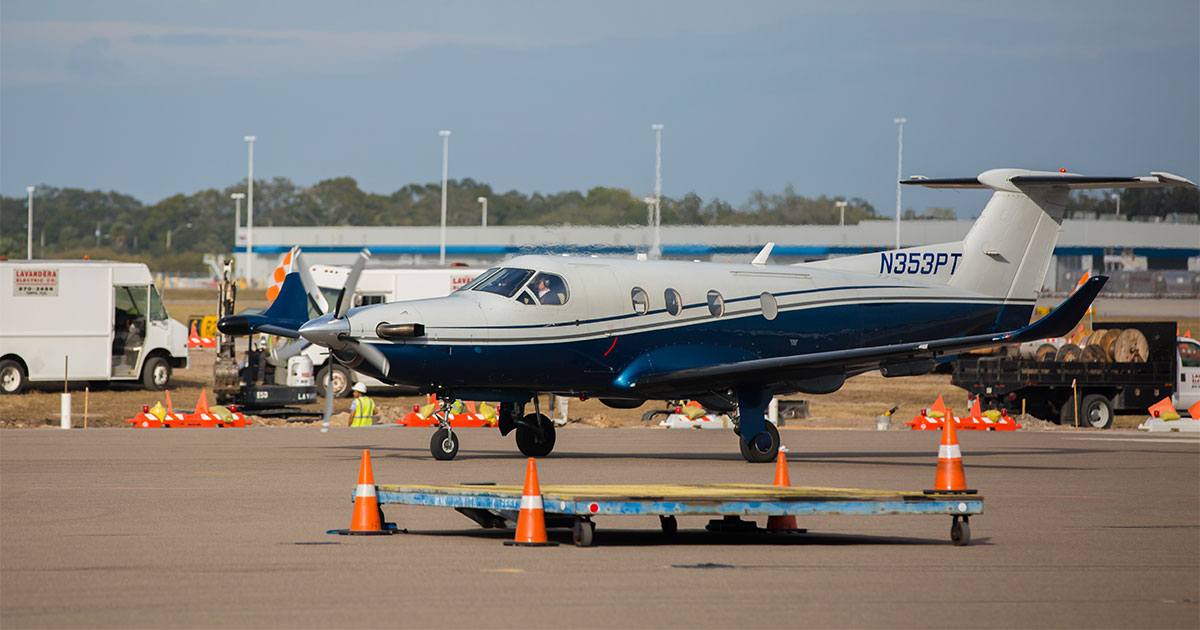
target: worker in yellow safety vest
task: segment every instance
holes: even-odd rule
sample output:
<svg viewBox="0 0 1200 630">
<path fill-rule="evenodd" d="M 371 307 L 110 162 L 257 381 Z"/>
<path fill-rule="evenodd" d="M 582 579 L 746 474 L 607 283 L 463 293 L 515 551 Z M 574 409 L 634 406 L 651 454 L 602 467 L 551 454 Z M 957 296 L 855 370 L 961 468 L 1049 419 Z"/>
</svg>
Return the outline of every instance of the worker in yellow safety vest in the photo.
<svg viewBox="0 0 1200 630">
<path fill-rule="evenodd" d="M 363 383 L 359 382 L 352 387 L 354 399 L 351 404 L 351 427 L 372 426 L 374 422 L 374 417 L 376 414 L 376 406 L 373 400 L 366 395 L 366 387 Z"/>
</svg>

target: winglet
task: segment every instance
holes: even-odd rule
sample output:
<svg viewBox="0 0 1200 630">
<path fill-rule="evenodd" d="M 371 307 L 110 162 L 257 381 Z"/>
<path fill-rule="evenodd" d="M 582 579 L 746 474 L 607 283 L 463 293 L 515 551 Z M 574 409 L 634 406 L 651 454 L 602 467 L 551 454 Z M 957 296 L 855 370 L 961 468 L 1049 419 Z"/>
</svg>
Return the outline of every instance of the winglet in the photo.
<svg viewBox="0 0 1200 630">
<path fill-rule="evenodd" d="M 751 264 L 760 266 L 765 265 L 775 244 L 774 242 L 768 242 L 752 261 Z"/>
<path fill-rule="evenodd" d="M 1016 343 L 1063 336 L 1070 332 L 1083 317 L 1107 281 L 1108 276 L 1095 276 L 1081 286 L 1065 301 L 1043 318 L 1026 327 L 1003 336 L 1007 343 Z"/>
</svg>

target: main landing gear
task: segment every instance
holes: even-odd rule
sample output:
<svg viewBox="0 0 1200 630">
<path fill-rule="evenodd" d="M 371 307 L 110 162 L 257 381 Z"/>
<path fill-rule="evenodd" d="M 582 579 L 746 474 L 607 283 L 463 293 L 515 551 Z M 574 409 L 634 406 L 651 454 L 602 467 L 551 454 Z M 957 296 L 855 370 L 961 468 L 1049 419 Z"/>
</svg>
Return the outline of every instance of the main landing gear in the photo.
<svg viewBox="0 0 1200 630">
<path fill-rule="evenodd" d="M 516 430 L 515 441 L 521 453 L 529 457 L 543 457 L 552 453 L 556 440 L 556 428 L 550 418 L 540 412 L 538 398 L 535 394 L 533 398 L 535 410 L 532 414 L 524 414 L 524 403 L 501 403 L 498 412 L 498 427 L 502 436 Z M 441 461 L 451 460 L 456 456 L 459 449 L 459 440 L 449 421 L 449 409 L 454 399 L 452 395 L 440 396 L 441 406 L 438 412 L 439 424 L 430 441 L 430 451 L 435 459 Z"/>
<path fill-rule="evenodd" d="M 776 458 L 780 447 L 780 437 L 776 427 L 765 419 L 765 411 L 772 397 L 771 390 L 738 390 L 737 395 L 738 400 L 737 417 L 737 428 L 735 432 L 738 436 L 741 453 L 748 462 L 755 463 L 773 462 Z"/>
</svg>

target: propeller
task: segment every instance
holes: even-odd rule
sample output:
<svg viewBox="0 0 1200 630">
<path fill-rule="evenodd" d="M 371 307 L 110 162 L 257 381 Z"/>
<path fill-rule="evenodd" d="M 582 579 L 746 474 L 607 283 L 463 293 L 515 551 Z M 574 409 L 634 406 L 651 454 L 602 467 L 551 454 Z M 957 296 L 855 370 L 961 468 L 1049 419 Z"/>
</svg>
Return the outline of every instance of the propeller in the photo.
<svg viewBox="0 0 1200 630">
<path fill-rule="evenodd" d="M 332 355 L 339 353 L 359 356 L 377 369 L 383 376 L 389 372 L 390 364 L 382 351 L 351 336 L 349 323 L 346 317 L 359 278 L 363 268 L 371 256 L 370 251 L 364 248 L 359 254 L 339 295 L 332 312 L 321 316 L 301 326 L 299 333 L 301 337 L 307 341 L 330 349 Z"/>
</svg>

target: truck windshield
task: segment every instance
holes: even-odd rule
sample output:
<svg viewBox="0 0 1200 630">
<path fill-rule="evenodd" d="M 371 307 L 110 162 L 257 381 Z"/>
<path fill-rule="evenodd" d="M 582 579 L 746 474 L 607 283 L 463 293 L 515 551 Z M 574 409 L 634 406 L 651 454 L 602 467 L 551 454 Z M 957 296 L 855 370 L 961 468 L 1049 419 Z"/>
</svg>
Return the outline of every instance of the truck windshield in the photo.
<svg viewBox="0 0 1200 630">
<path fill-rule="evenodd" d="M 532 270 L 512 268 L 505 268 L 491 275 L 483 281 L 474 286 L 472 290 L 482 291 L 497 294 L 506 297 L 512 297 L 534 273 Z"/>
<path fill-rule="evenodd" d="M 156 286 L 150 285 L 149 317 L 151 321 L 164 321 L 169 317 Z"/>
</svg>

